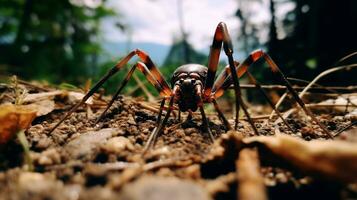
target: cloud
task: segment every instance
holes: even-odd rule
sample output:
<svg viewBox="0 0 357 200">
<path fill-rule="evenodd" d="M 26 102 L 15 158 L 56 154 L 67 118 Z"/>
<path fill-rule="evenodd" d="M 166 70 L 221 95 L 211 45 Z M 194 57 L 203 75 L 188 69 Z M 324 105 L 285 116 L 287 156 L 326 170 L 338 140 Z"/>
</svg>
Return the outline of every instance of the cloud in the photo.
<svg viewBox="0 0 357 200">
<path fill-rule="evenodd" d="M 127 1 L 109 0 L 109 5 L 116 9 L 121 15 L 120 20 L 130 25 L 132 31 L 131 40 L 134 42 L 150 42 L 168 45 L 172 44 L 174 38 L 180 36 L 178 16 L 177 10 L 178 0 L 133 0 Z M 183 3 L 185 31 L 189 34 L 188 41 L 197 49 L 208 49 L 212 41 L 215 29 L 218 23 L 222 21 L 226 23 L 233 41 L 234 46 L 237 47 L 239 41 L 235 40 L 240 32 L 240 21 L 234 16 L 238 8 L 238 0 L 204 0 L 200 1 L 190 0 L 182 0 Z M 264 44 L 268 39 L 269 30 L 267 24 L 269 24 L 271 19 L 269 8 L 269 0 L 255 1 L 247 1 L 242 1 L 242 9 L 248 9 L 251 14 L 249 18 L 250 23 L 255 24 L 261 29 L 258 34 L 260 43 Z M 105 38 L 110 41 L 124 41 L 129 38 L 114 27 L 114 20 L 108 20 L 104 22 Z M 286 13 L 295 7 L 294 3 L 287 2 L 276 6 L 276 16 L 280 21 Z M 285 34 L 282 24 L 277 24 L 279 38 L 283 38 Z"/>
<path fill-rule="evenodd" d="M 153 42 L 168 45 L 172 43 L 175 36 L 179 37 L 179 24 L 177 14 L 177 0 L 142 0 L 120 1 L 112 0 L 108 2 L 122 15 L 122 20 L 129 24 L 131 27 L 133 35 L 131 39 L 136 42 Z M 239 21 L 234 17 L 237 7 L 236 0 L 229 0 L 223 1 L 217 0 L 195 1 L 183 0 L 184 20 L 185 28 L 189 35 L 189 42 L 199 49 L 206 48 L 210 45 L 216 25 L 221 21 L 225 21 L 232 35 L 236 35 L 237 30 L 234 30 L 233 27 L 238 27 Z M 104 23 L 105 37 L 109 40 L 113 40 L 115 41 L 122 40 L 126 37 L 113 27 L 113 21 L 109 20 Z"/>
</svg>

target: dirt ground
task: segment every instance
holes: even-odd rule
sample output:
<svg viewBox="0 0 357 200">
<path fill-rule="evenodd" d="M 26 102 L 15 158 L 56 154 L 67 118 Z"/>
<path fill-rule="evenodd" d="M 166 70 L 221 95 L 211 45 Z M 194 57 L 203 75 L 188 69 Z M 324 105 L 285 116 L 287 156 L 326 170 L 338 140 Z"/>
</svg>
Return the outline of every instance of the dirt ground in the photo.
<svg viewBox="0 0 357 200">
<path fill-rule="evenodd" d="M 185 115 L 180 122 L 176 117 L 171 117 L 165 130 L 159 137 L 153 148 L 143 155 L 143 148 L 156 124 L 157 110 L 158 104 L 152 104 L 139 99 L 122 96 L 118 99 L 100 122 L 94 123 L 110 98 L 96 94 L 89 103 L 81 107 L 49 135 L 50 130 L 59 120 L 80 98 L 82 94 L 78 92 L 72 94 L 67 91 L 36 87 L 32 85 L 20 84 L 16 87 L 2 83 L 1 88 L 0 104 L 13 103 L 19 98 L 18 93 L 25 94 L 22 100 L 23 105 L 36 104 L 43 113 L 38 113 L 25 133 L 30 146 L 30 153 L 34 167 L 32 172 L 24 162 L 24 153 L 22 147 L 15 137 L 0 146 L 0 199 L 59 199 L 63 200 L 92 199 L 246 199 L 357 199 L 357 180 L 342 177 L 339 172 L 330 173 L 329 169 L 313 170 L 307 170 L 286 158 L 284 152 L 269 151 L 256 142 L 245 144 L 244 140 L 254 135 L 249 124 L 244 120 L 240 120 L 239 129 L 228 133 L 214 112 L 209 113 L 210 126 L 216 140 L 212 145 L 201 124 L 200 115 L 194 115 L 193 121 L 185 121 Z M 265 124 L 266 118 L 256 119 L 255 122 L 261 137 L 272 138 L 277 134 L 290 135 L 294 141 L 298 138 L 303 140 L 324 142 L 330 139 L 302 112 L 296 112 L 286 119 L 293 128 L 292 132 L 282 123 L 273 124 L 274 119 Z M 345 108 L 341 111 L 328 108 L 313 110 L 319 120 L 331 132 L 336 132 L 356 121 L 355 115 L 351 116 L 352 111 Z M 332 139 L 356 145 L 357 139 L 356 124 Z M 356 177 L 357 171 L 347 162 L 337 168 Z M 304 150 L 296 148 L 303 159 L 308 160 L 310 154 L 305 154 Z M 43 96 L 31 99 L 36 93 Z M 314 160 L 317 166 L 320 160 Z M 233 126 L 233 120 L 229 120 Z"/>
</svg>

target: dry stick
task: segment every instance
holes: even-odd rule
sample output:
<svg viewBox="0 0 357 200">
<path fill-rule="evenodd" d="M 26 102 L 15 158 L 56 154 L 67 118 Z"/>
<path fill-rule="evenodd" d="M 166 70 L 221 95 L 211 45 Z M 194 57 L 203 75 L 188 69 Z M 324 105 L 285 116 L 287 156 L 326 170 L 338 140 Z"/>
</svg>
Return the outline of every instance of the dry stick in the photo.
<svg viewBox="0 0 357 200">
<path fill-rule="evenodd" d="M 311 86 L 309 90 L 316 89 L 316 88 L 320 89 L 324 89 L 330 92 L 331 95 L 331 93 L 335 93 L 339 95 L 341 94 L 336 90 L 341 90 L 345 89 L 351 91 L 349 92 L 353 92 L 356 88 L 357 90 L 357 86 L 338 87 L 325 87 L 316 83 L 312 84 L 317 86 L 318 87 L 313 87 Z M 289 78 L 287 79 L 292 80 L 302 82 L 309 84 L 311 82 L 302 79 L 294 78 Z M 346 99 L 347 102 L 346 107 L 350 104 L 354 106 L 357 106 L 357 105 L 350 101 L 349 97 L 346 98 L 342 97 L 342 98 Z M 304 87 L 303 87 L 304 89 L 306 88 Z M 306 91 L 305 94 L 307 93 Z"/>
<path fill-rule="evenodd" d="M 321 78 L 326 75 L 337 71 L 346 69 L 350 69 L 354 67 L 357 67 L 357 64 L 350 64 L 352 65 L 347 65 L 335 67 L 327 70 L 321 73 L 312 81 L 306 87 L 299 95 L 300 100 L 301 99 L 308 89 L 313 85 Z M 310 117 L 321 127 L 323 127 L 324 126 L 320 126 L 320 122 L 313 116 L 311 115 Z M 327 131 L 327 132 L 331 138 L 332 136 L 327 130 L 324 130 L 324 128 L 322 128 L 324 131 L 325 132 Z M 279 105 L 277 103 L 276 107 L 277 109 Z M 308 112 L 310 113 L 309 109 Z M 283 101 L 282 99 L 281 103 Z M 302 108 L 304 109 L 303 106 Z M 304 111 L 306 112 L 305 109 Z M 279 101 L 280 103 L 280 100 Z"/>
<path fill-rule="evenodd" d="M 285 92 L 280 98 L 274 107 L 275 107 L 275 108 L 277 111 L 279 107 L 284 100 L 288 94 L 288 90 L 285 91 Z M 269 117 L 269 120 L 271 120 L 275 114 L 275 110 L 273 110 Z"/>
<path fill-rule="evenodd" d="M 356 67 L 357 65 L 357 64 L 353 64 L 349 65 L 336 67 L 326 70 L 318 75 L 319 76 L 315 77 L 313 81 L 311 81 L 299 95 L 300 98 L 302 98 L 305 93 L 306 93 L 308 89 L 310 89 L 312 85 L 313 85 L 321 78 L 326 75 L 340 70 Z M 286 96 L 283 95 L 279 100 L 277 104 L 276 103 L 276 108 L 278 108 L 285 98 Z M 274 112 L 273 110 L 272 115 Z"/>
<path fill-rule="evenodd" d="M 335 137 L 341 134 L 341 133 L 355 125 L 357 125 L 357 121 L 353 121 L 355 122 L 351 122 L 350 124 L 336 132 L 334 136 Z"/>
<path fill-rule="evenodd" d="M 267 200 L 268 198 L 263 176 L 260 172 L 260 164 L 257 151 L 256 149 L 242 149 L 239 154 L 239 158 L 236 162 L 237 175 L 238 183 L 238 190 L 237 199 L 244 200 Z"/>
<path fill-rule="evenodd" d="M 344 61 L 353 56 L 357 55 L 357 51 L 355 52 L 354 52 L 340 59 L 337 63 L 343 62 Z"/>
<path fill-rule="evenodd" d="M 310 90 L 314 88 L 319 88 L 324 89 L 330 92 L 337 92 L 337 91 L 328 87 L 325 87 L 322 85 L 315 83 L 314 85 L 316 86 L 312 88 L 312 86 Z M 296 78 L 291 77 L 287 79 L 290 80 L 303 83 L 309 84 L 311 82 L 309 81 L 297 78 Z M 301 87 L 302 89 L 301 90 L 305 89 L 306 86 L 302 87 Z"/>
<path fill-rule="evenodd" d="M 324 86 L 316 84 L 315 85 L 315 86 L 309 89 L 312 90 L 325 90 L 332 91 L 353 92 L 357 92 L 357 86 Z M 286 86 L 282 85 L 272 84 L 274 85 L 262 85 L 260 86 L 264 89 L 273 90 L 283 90 L 287 89 Z M 240 84 L 242 90 L 243 89 L 254 89 L 256 88 L 254 84 Z M 300 91 L 304 89 L 306 87 L 304 86 L 293 86 L 293 89 L 296 90 Z M 304 80 L 293 78 L 286 78 L 289 80 L 294 80 L 294 81 L 298 80 L 301 82 Z M 234 89 L 234 87 L 230 85 L 229 89 Z M 310 83 L 307 81 L 306 81 L 306 82 Z"/>
<path fill-rule="evenodd" d="M 288 95 L 288 91 L 286 91 L 280 98 L 277 103 L 276 102 L 275 108 L 278 109 L 287 96 Z M 300 82 L 307 83 L 307 84 L 311 82 L 305 80 L 294 78 L 287 78 L 288 80 L 292 80 Z M 313 88 L 316 88 L 323 89 L 330 90 L 326 88 L 328 87 L 324 87 L 320 85 L 316 84 L 313 84 L 317 86 Z M 273 110 L 270 115 L 269 119 L 270 121 L 273 117 L 275 113 L 275 110 Z M 306 87 L 299 87 L 295 86 L 292 88 L 297 89 L 303 90 Z"/>
<path fill-rule="evenodd" d="M 316 83 L 319 79 L 326 75 L 337 71 L 344 70 L 348 70 L 354 67 L 357 67 L 357 64 L 350 64 L 352 65 L 347 65 L 335 67 L 327 70 L 321 73 L 310 82 L 306 87 L 299 95 L 300 99 L 301 98 L 305 95 L 306 91 L 310 89 L 312 85 Z"/>
<path fill-rule="evenodd" d="M 148 98 L 148 101 L 151 102 L 155 101 L 155 97 L 149 92 L 147 88 L 143 83 L 137 76 L 136 74 L 133 74 L 133 77 L 135 81 L 136 81 L 138 85 L 142 90 Z"/>
<path fill-rule="evenodd" d="M 309 89 L 321 78 L 326 75 L 340 70 L 356 67 L 357 65 L 357 64 L 350 64 L 352 65 L 347 65 L 335 67 L 330 69 L 326 70 L 318 75 L 313 81 L 311 81 L 299 95 L 300 98 L 302 98 L 305 94 L 307 91 Z M 284 99 L 283 96 L 282 96 L 278 103 L 276 105 L 277 109 L 279 107 L 282 102 L 285 98 L 285 96 L 284 95 Z"/>
</svg>

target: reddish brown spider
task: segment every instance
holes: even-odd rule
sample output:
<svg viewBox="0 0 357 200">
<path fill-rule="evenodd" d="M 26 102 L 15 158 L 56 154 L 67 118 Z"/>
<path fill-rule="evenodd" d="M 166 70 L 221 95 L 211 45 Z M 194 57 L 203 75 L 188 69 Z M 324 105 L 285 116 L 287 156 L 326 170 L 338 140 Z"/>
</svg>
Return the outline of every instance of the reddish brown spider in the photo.
<svg viewBox="0 0 357 200">
<path fill-rule="evenodd" d="M 238 79 L 246 73 L 250 79 L 262 93 L 270 105 L 274 108 L 273 104 L 267 96 L 253 76 L 249 73 L 248 69 L 253 63 L 262 58 L 266 61 L 273 73 L 278 75 L 297 102 L 303 109 L 322 129 L 330 137 L 330 133 L 326 129 L 313 115 L 305 106 L 304 104 L 273 60 L 263 50 L 258 50 L 253 52 L 240 64 L 233 59 L 233 49 L 230 37 L 225 23 L 221 22 L 217 26 L 214 37 L 209 56 L 208 67 L 196 64 L 189 64 L 178 67 L 171 78 L 172 90 L 169 86 L 158 69 L 146 53 L 138 49 L 131 52 L 117 63 L 83 98 L 83 99 L 70 110 L 52 129 L 51 132 L 57 127 L 82 104 L 108 79 L 125 66 L 132 57 L 136 55 L 140 58 L 142 62 L 137 62 L 129 71 L 103 113 L 100 116 L 97 121 L 101 119 L 109 108 L 117 98 L 119 94 L 131 77 L 135 69 L 139 69 L 157 90 L 162 98 L 159 113 L 157 120 L 157 127 L 153 130 L 145 147 L 144 152 L 146 152 L 154 143 L 167 122 L 172 111 L 174 103 L 178 104 L 179 111 L 184 111 L 195 112 L 198 108 L 202 116 L 203 125 L 211 140 L 214 141 L 203 107 L 203 103 L 213 103 L 219 117 L 225 126 L 227 130 L 232 129 L 229 123 L 219 108 L 216 99 L 223 95 L 224 92 L 233 82 L 235 91 L 236 103 L 235 130 L 238 124 L 239 107 L 241 106 L 255 134 L 259 134 L 252 120 L 242 99 L 239 83 Z M 224 70 L 215 81 L 215 77 L 222 45 L 225 53 L 228 58 L 229 65 Z M 163 120 L 161 118 L 163 108 L 167 99 L 169 99 L 169 104 L 167 112 Z M 276 109 L 276 112 L 286 125 L 291 129 L 289 125 L 283 118 L 280 113 Z"/>
</svg>

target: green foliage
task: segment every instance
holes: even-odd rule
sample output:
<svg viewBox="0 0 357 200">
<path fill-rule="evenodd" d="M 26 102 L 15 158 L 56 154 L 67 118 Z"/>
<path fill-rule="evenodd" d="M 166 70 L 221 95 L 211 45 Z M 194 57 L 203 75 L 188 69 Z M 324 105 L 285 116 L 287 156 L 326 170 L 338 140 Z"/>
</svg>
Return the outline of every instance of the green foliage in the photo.
<svg viewBox="0 0 357 200">
<path fill-rule="evenodd" d="M 93 74 L 98 69 L 98 54 L 102 51 L 99 43 L 100 23 L 103 18 L 115 15 L 114 11 L 105 7 L 104 0 L 101 4 L 94 6 L 89 6 L 84 3 L 80 4 L 81 1 L 65 0 L 11 0 L 0 0 L 0 42 L 0 63 L 4 64 L 9 72 L 25 78 L 38 79 L 45 79 L 56 82 L 62 81 L 66 81 L 74 83 L 83 82 L 88 76 Z"/>
</svg>

